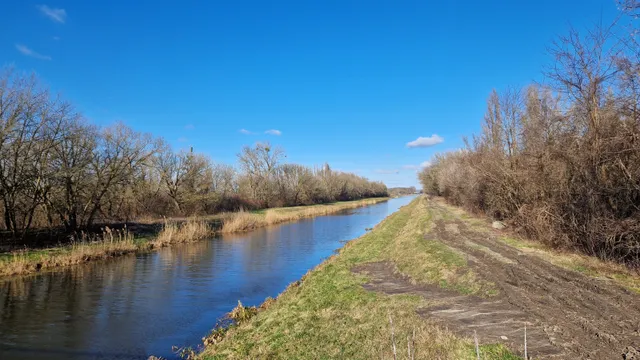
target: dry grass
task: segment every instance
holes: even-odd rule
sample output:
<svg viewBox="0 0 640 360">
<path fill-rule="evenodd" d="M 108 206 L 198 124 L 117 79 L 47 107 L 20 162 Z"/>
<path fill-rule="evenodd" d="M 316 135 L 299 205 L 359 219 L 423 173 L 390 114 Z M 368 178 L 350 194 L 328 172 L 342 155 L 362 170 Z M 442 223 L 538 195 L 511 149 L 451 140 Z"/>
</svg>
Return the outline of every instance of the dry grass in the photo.
<svg viewBox="0 0 640 360">
<path fill-rule="evenodd" d="M 393 341 L 397 344 L 397 359 L 409 359 L 409 347 L 417 359 L 475 359 L 475 350 L 471 339 L 461 338 L 435 323 L 418 315 L 415 308 L 427 305 L 428 300 L 420 296 L 402 295 L 390 296 L 365 290 L 361 285 L 367 281 L 365 276 L 355 274 L 350 270 L 355 266 L 373 261 L 394 260 L 408 273 L 413 274 L 428 272 L 443 264 L 450 264 L 451 258 L 438 259 L 441 254 L 420 246 L 429 222 L 429 214 L 422 200 L 418 199 L 385 220 L 364 236 L 347 244 L 338 255 L 333 256 L 286 289 L 275 301 L 269 299 L 268 306 L 261 306 L 257 314 L 225 331 L 214 330 L 215 339 L 207 342 L 207 347 L 200 357 L 206 359 L 301 359 L 306 358 L 393 359 Z M 486 345 L 480 347 L 484 359 L 516 359 L 503 346 Z M 434 273 L 422 279 L 429 281 L 438 281 L 438 275 Z M 394 339 L 391 338 L 390 317 L 392 318 Z M 462 262 L 450 266 L 465 267 Z M 412 346 L 406 346 L 410 338 Z"/>
<path fill-rule="evenodd" d="M 226 233 L 240 232 L 249 231 L 260 227 L 264 227 L 269 224 L 265 221 L 265 216 L 261 214 L 249 212 L 241 211 L 236 213 L 228 213 L 223 216 L 223 224 L 221 232 Z"/>
<path fill-rule="evenodd" d="M 21 274 L 33 272 L 51 268 L 79 264 L 88 261 L 112 257 L 134 252 L 139 250 L 139 246 L 134 241 L 134 237 L 127 229 L 121 230 L 113 230 L 107 227 L 100 236 L 90 237 L 82 235 L 80 239 L 70 245 L 62 247 L 37 251 L 21 251 L 15 252 L 7 256 L 0 258 L 0 276 Z"/>
<path fill-rule="evenodd" d="M 258 228 L 290 221 L 294 221 L 306 218 L 331 214 L 341 211 L 370 205 L 389 200 L 386 198 L 375 198 L 373 199 L 368 199 L 336 203 L 332 204 L 269 209 L 262 212 L 246 212 L 228 213 L 222 216 L 223 225 L 221 232 L 226 233 L 240 232 L 249 231 Z"/>
<path fill-rule="evenodd" d="M 152 247 L 159 247 L 166 246 L 173 243 L 183 243 L 198 240 L 209 237 L 214 233 L 206 220 L 197 219 L 190 219 L 185 222 L 179 223 L 166 221 L 162 229 L 157 236 L 152 242 Z"/>
</svg>

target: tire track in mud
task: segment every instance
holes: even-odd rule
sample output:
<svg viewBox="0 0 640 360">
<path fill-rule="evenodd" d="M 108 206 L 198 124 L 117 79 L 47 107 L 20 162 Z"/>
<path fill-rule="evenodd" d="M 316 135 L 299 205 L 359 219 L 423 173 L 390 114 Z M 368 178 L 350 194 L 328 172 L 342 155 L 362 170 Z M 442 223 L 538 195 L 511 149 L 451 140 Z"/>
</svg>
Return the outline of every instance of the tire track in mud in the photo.
<svg viewBox="0 0 640 360">
<path fill-rule="evenodd" d="M 474 329 L 482 343 L 503 343 L 522 356 L 524 348 L 524 324 L 527 323 L 528 354 L 534 358 L 583 359 L 621 359 L 626 346 L 640 347 L 640 296 L 617 285 L 558 267 L 536 256 L 523 253 L 497 240 L 492 234 L 475 230 L 459 219 L 447 220 L 442 215 L 449 211 L 430 200 L 429 207 L 434 214 L 434 227 L 425 237 L 425 241 L 436 239 L 466 257 L 469 266 L 480 278 L 493 282 L 499 290 L 499 295 L 485 299 L 473 296 L 463 296 L 454 291 L 441 288 L 436 285 L 413 284 L 408 277 L 399 274 L 394 264 L 386 262 L 368 264 L 354 268 L 355 272 L 366 273 L 372 280 L 364 286 L 369 290 L 392 294 L 410 293 L 421 295 L 434 305 L 416 310 L 420 315 L 436 319 L 451 330 L 465 336 L 473 336 Z"/>
</svg>

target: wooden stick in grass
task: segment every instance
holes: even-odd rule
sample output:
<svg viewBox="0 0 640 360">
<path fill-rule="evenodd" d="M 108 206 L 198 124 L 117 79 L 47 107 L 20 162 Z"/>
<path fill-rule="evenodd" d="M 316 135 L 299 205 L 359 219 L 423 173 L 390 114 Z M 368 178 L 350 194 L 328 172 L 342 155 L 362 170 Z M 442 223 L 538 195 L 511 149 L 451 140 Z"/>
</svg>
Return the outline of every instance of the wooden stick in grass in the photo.
<svg viewBox="0 0 640 360">
<path fill-rule="evenodd" d="M 394 360 L 397 360 L 396 345 L 395 340 L 395 336 L 394 331 L 392 318 L 390 314 L 389 313 L 389 317 L 391 329 L 392 342 L 393 352 L 393 356 Z"/>
<path fill-rule="evenodd" d="M 413 353 L 411 355 L 411 360 L 415 360 L 415 328 L 414 326 L 412 338 L 412 343 Z"/>
<path fill-rule="evenodd" d="M 411 344 L 410 339 L 411 338 L 407 337 L 407 359 L 410 359 L 411 355 Z"/>
<path fill-rule="evenodd" d="M 528 356 L 527 345 L 527 325 L 525 321 L 524 332 L 524 355 L 525 359 L 529 360 Z"/>
<path fill-rule="evenodd" d="M 477 333 L 474 329 L 474 339 L 476 352 L 477 358 L 477 360 L 480 360 L 480 352 L 478 339 L 477 334 Z"/>
</svg>

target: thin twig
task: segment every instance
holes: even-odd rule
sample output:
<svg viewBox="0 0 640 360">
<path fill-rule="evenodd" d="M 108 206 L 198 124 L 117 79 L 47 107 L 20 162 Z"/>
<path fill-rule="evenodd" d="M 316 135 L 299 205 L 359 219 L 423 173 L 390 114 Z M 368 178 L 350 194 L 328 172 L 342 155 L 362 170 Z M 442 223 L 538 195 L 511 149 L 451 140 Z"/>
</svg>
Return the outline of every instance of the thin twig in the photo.
<svg viewBox="0 0 640 360">
<path fill-rule="evenodd" d="M 407 338 L 407 359 L 410 359 L 411 355 L 411 344 L 409 336 Z"/>
<path fill-rule="evenodd" d="M 477 360 L 480 360 L 480 352 L 478 339 L 476 331 L 474 329 L 474 339 L 476 352 L 477 358 Z"/>
<path fill-rule="evenodd" d="M 413 330 L 412 343 L 413 353 L 411 355 L 411 360 L 415 360 L 415 326 Z"/>
<path fill-rule="evenodd" d="M 528 356 L 527 345 L 527 325 L 525 321 L 524 332 L 524 355 L 525 359 L 529 360 Z"/>
<path fill-rule="evenodd" d="M 397 354 L 396 349 L 395 336 L 394 331 L 392 318 L 390 314 L 389 313 L 389 317 L 391 328 L 391 332 L 393 351 L 393 356 L 394 360 L 397 360 Z"/>
</svg>

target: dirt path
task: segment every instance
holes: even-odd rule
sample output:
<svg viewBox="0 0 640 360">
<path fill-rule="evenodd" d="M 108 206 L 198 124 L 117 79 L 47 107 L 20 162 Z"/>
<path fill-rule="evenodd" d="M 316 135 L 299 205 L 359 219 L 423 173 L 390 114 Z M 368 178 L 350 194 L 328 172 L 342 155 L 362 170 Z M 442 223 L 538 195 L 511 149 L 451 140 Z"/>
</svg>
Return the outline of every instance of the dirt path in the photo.
<svg viewBox="0 0 640 360">
<path fill-rule="evenodd" d="M 439 320 L 443 325 L 462 335 L 472 337 L 475 331 L 481 343 L 504 343 L 522 356 L 524 348 L 524 328 L 527 323 L 528 356 L 534 358 L 573 359 L 622 359 L 627 347 L 640 348 L 640 296 L 609 282 L 595 279 L 558 267 L 535 256 L 525 254 L 499 241 L 491 234 L 473 229 L 463 221 L 445 216 L 448 210 L 431 201 L 429 209 L 435 213 L 435 227 L 425 237 L 425 241 L 437 239 L 466 257 L 469 265 L 481 278 L 493 282 L 499 290 L 499 295 L 487 299 L 461 295 L 455 291 L 443 289 L 435 285 L 415 285 L 406 277 L 398 274 L 393 263 L 374 263 L 358 267 L 353 271 L 367 273 L 372 279 L 365 287 L 370 290 L 392 294 L 405 293 L 418 294 L 429 300 L 432 305 L 418 310 L 421 315 Z"/>
</svg>

